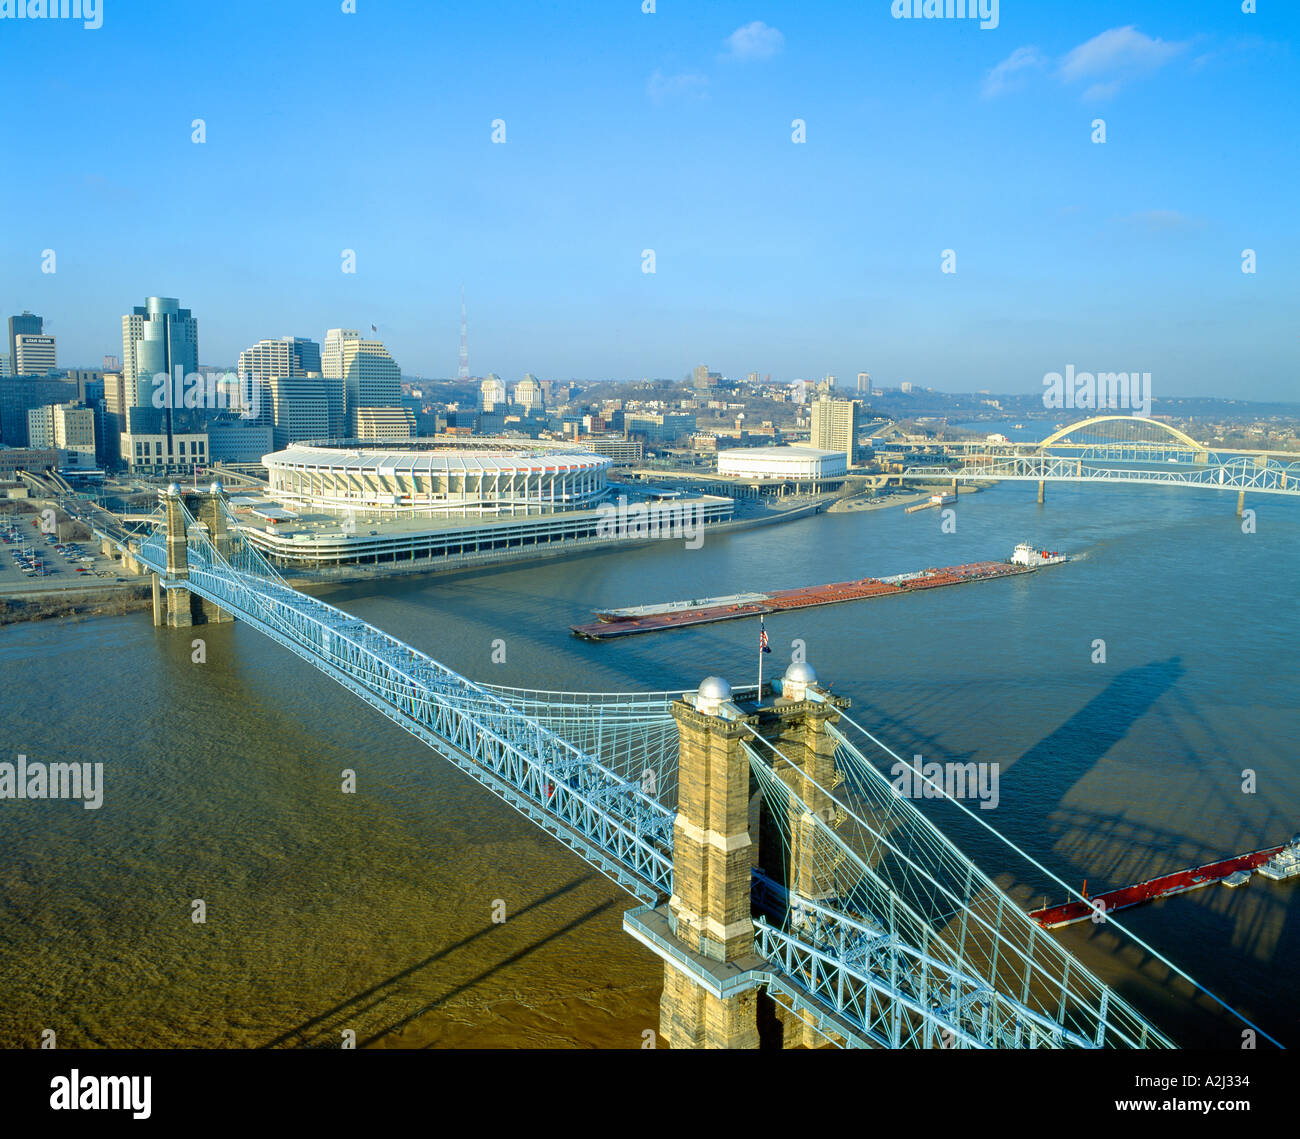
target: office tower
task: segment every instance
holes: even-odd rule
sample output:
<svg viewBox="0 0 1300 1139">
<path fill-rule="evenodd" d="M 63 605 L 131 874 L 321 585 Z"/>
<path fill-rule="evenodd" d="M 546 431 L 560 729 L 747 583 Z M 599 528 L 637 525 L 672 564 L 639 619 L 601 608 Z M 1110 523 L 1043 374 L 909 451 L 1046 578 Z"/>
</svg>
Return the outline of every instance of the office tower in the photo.
<svg viewBox="0 0 1300 1139">
<path fill-rule="evenodd" d="M 52 449 L 54 445 L 54 432 L 53 405 L 40 406 L 27 410 L 27 445 L 34 449 Z"/>
<path fill-rule="evenodd" d="M 760 374 L 755 371 L 751 371 L 747 377 L 747 383 L 751 386 L 758 386 L 760 382 Z"/>
<path fill-rule="evenodd" d="M 693 370 L 693 386 L 695 390 L 706 390 L 709 386 L 709 370 L 706 364 L 697 365 Z"/>
<path fill-rule="evenodd" d="M 345 392 L 343 354 L 344 343 L 354 340 L 360 340 L 360 331 L 348 329 L 329 329 L 326 336 L 321 359 L 321 373 L 329 404 L 330 438 L 342 438 L 345 434 Z"/>
<path fill-rule="evenodd" d="M 516 386 L 514 396 L 515 404 L 522 409 L 525 415 L 541 411 L 543 407 L 542 387 L 537 379 L 529 372 Z"/>
<path fill-rule="evenodd" d="M 857 375 L 857 393 L 862 396 L 866 396 L 870 394 L 870 375 L 866 372 L 859 372 Z"/>
<path fill-rule="evenodd" d="M 0 354 L 0 377 L 8 376 L 13 374 L 9 354 Z"/>
<path fill-rule="evenodd" d="M 20 375 L 24 374 L 17 369 L 16 337 L 20 334 L 40 335 L 43 331 L 43 318 L 25 310 L 21 315 L 12 316 L 8 317 L 8 356 L 11 375 Z"/>
<path fill-rule="evenodd" d="M 856 442 L 861 423 L 861 407 L 856 401 L 831 399 L 824 396 L 811 404 L 811 446 L 818 449 L 845 453 L 850 467 L 856 459 Z"/>
<path fill-rule="evenodd" d="M 357 408 L 401 407 L 401 370 L 380 340 L 363 340 L 358 330 L 330 329 L 327 334 L 321 358 L 321 371 L 330 405 L 331 433 L 355 438 L 357 427 Z"/>
<path fill-rule="evenodd" d="M 900 392 L 905 393 L 912 393 L 914 385 L 909 381 L 900 382 Z"/>
<path fill-rule="evenodd" d="M 126 430 L 126 415 L 134 390 L 132 385 L 130 396 L 124 374 L 120 372 L 105 372 L 104 377 L 104 447 L 101 453 L 101 463 L 111 466 L 120 462 L 120 437 Z"/>
<path fill-rule="evenodd" d="M 320 346 L 311 339 L 296 337 L 284 337 L 277 339 L 263 339 L 240 353 L 237 370 L 241 380 L 248 380 L 255 375 L 264 381 L 273 376 L 293 377 L 305 375 L 310 372 L 320 373 L 322 369 L 322 358 Z"/>
<path fill-rule="evenodd" d="M 43 377 L 57 369 L 55 337 L 29 333 L 19 333 L 14 336 L 15 354 L 15 369 L 15 375 Z"/>
<path fill-rule="evenodd" d="M 137 306 L 122 318 L 123 336 L 123 372 L 129 383 L 136 384 L 131 406 L 152 406 L 155 386 L 152 377 L 163 373 L 173 380 L 179 368 L 182 377 L 199 372 L 197 322 L 190 310 L 180 308 L 177 298 L 148 297 L 144 306 Z"/>
<path fill-rule="evenodd" d="M 480 410 L 488 413 L 504 411 L 508 401 L 506 385 L 496 373 L 491 373 L 480 385 Z"/>
<path fill-rule="evenodd" d="M 355 437 L 357 426 L 356 414 L 359 407 L 401 407 L 401 375 L 400 368 L 379 340 L 364 340 L 357 330 L 332 329 L 327 332 L 321 370 L 330 402 L 332 431 L 337 430 L 338 434 Z"/>
<path fill-rule="evenodd" d="M 320 346 L 311 339 L 298 337 L 284 337 L 277 339 L 263 339 L 240 353 L 237 368 L 240 384 L 240 398 L 229 406 L 248 407 L 249 417 L 255 412 L 270 416 L 270 397 L 269 382 L 272 377 L 294 378 L 312 374 L 320 377 L 322 366 Z M 328 427 L 314 438 L 321 439 L 332 437 Z M 319 387 L 323 393 L 326 386 L 322 383 Z"/>
<path fill-rule="evenodd" d="M 48 405 L 28 410 L 28 446 L 74 452 L 89 457 L 90 462 L 81 465 L 92 465 L 96 455 L 95 420 L 94 411 L 75 401 L 62 404 Z"/>
<path fill-rule="evenodd" d="M 355 435 L 357 428 L 357 414 L 360 409 L 401 408 L 401 369 L 379 340 L 359 340 L 346 343 L 343 350 L 345 411 L 348 432 Z"/>
<path fill-rule="evenodd" d="M 296 442 L 315 441 L 334 437 L 330 429 L 331 407 L 325 380 L 319 375 L 307 376 L 271 376 L 266 382 L 270 416 L 273 423 L 273 442 L 276 449 L 281 450 Z"/>
</svg>

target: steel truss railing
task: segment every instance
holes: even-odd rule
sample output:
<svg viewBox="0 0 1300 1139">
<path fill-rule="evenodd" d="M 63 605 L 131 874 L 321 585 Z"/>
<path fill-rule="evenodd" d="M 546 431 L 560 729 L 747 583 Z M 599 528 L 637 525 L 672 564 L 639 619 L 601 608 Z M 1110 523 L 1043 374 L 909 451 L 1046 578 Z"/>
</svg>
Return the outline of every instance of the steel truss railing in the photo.
<svg viewBox="0 0 1300 1139">
<path fill-rule="evenodd" d="M 240 618 L 294 652 L 433 748 L 636 896 L 654 904 L 672 893 L 672 811 L 641 791 L 640 783 L 622 776 L 507 701 L 358 618 L 289 588 L 257 550 L 232 531 L 222 552 L 215 548 L 206 529 L 186 511 L 188 576 L 168 577 L 164 539 L 158 532 L 141 543 L 139 559 L 160 575 L 164 588 L 186 588 Z"/>
<path fill-rule="evenodd" d="M 792 825 L 802 829 L 800 876 L 811 889 L 795 894 L 755 872 L 756 949 L 797 994 L 797 1008 L 822 1014 L 849 1044 L 891 1047 L 1171 1047 L 1170 1042 L 1049 937 L 890 785 L 844 736 L 831 727 L 837 745 L 836 762 L 843 790 L 813 784 L 832 806 L 815 812 L 777 773 L 784 760 L 768 741 L 746 745 L 755 777 L 788 844 Z"/>
<path fill-rule="evenodd" d="M 767 740 L 747 745 L 752 770 L 776 819 L 804 819 L 813 838 L 803 844 L 815 889 L 796 895 L 756 871 L 754 881 L 755 945 L 768 964 L 756 976 L 774 998 L 795 1009 L 830 1040 L 857 1046 L 1045 1047 L 1166 1046 L 1170 1043 L 1050 939 L 893 789 L 844 736 L 831 727 L 837 745 L 835 786 L 817 789 L 833 807 L 833 819 L 818 817 L 777 774 Z M 167 588 L 187 588 L 270 636 L 409 731 L 639 898 L 657 905 L 672 893 L 672 832 L 677 790 L 677 739 L 670 706 L 682 693 L 561 693 L 478 685 L 358 618 L 289 588 L 257 549 L 234 530 L 215 547 L 208 530 L 186 511 L 188 574 L 168 576 L 164 535 L 157 529 L 140 543 L 139 556 Z"/>
<path fill-rule="evenodd" d="M 1102 460 L 1098 453 L 1089 458 L 1043 454 L 1022 454 L 1013 456 L 992 455 L 967 457 L 948 467 L 910 467 L 901 472 L 905 478 L 939 480 L 984 479 L 1006 481 L 1054 481 L 1168 485 L 1274 494 L 1300 495 L 1300 463 L 1279 464 L 1271 460 L 1261 464 L 1253 458 L 1239 457 L 1223 462 L 1211 462 L 1201 465 L 1140 468 L 1095 465 Z"/>
</svg>

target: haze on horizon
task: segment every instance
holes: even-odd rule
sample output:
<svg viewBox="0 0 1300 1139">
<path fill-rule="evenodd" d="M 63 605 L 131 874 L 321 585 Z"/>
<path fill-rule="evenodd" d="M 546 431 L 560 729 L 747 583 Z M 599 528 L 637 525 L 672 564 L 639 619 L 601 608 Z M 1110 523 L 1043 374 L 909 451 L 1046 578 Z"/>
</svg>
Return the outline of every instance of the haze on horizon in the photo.
<svg viewBox="0 0 1300 1139">
<path fill-rule="evenodd" d="M 6 180 L 0 297 L 9 315 L 27 309 L 45 315 L 63 366 L 97 366 L 103 353 L 120 353 L 120 316 L 149 295 L 175 296 L 198 317 L 201 363 L 226 366 L 256 339 L 373 326 L 408 375 L 455 376 L 461 284 L 468 298 L 471 371 L 568 379 L 682 378 L 697 362 L 735 378 L 751 371 L 785 380 L 870 372 L 875 385 L 1035 393 L 1053 370 L 1151 372 L 1155 395 L 1297 399 L 1297 86 L 1293 43 L 1300 12 L 1283 6 L 1103 0 L 1087 5 L 1002 2 L 996 29 L 961 20 L 893 20 L 889 0 L 823 4 L 660 1 L 648 16 L 638 0 L 576 0 L 559 12 L 524 0 L 394 10 L 368 0 L 346 15 L 337 3 L 207 5 L 156 13 L 107 0 L 98 31 L 64 20 L 3 22 L 4 65 L 6 152 L 37 160 L 38 181 Z M 1245 249 L 1255 250 L 1257 273 L 1241 272 Z M 56 251 L 57 272 L 42 273 L 44 250 Z M 1093 143 L 1094 119 L 1105 119 L 1106 143 Z M 341 273 L 342 251 L 351 249 L 357 272 Z M 956 273 L 941 272 L 945 249 L 955 252 Z M 805 122 L 806 142 L 792 142 L 794 119 Z M 194 119 L 203 119 L 206 142 L 192 142 Z M 643 250 L 654 250 L 655 273 L 643 273 Z"/>
</svg>

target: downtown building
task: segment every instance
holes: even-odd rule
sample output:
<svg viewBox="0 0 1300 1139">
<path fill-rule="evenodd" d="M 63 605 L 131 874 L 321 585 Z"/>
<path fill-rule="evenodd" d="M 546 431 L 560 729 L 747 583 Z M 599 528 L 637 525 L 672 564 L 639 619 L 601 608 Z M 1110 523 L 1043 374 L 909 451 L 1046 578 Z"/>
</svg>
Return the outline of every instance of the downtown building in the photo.
<svg viewBox="0 0 1300 1139">
<path fill-rule="evenodd" d="M 832 399 L 824 395 L 811 403 L 811 424 L 810 447 L 822 451 L 837 451 L 845 454 L 847 466 L 852 466 L 856 458 L 857 440 L 863 421 L 861 404 L 856 401 Z"/>
<path fill-rule="evenodd" d="M 180 308 L 177 298 L 151 297 L 122 317 L 123 359 L 121 398 L 126 401 L 120 424 L 118 457 L 134 472 L 157 474 L 208 465 L 210 458 L 206 427 L 207 413 L 202 409 L 176 406 L 174 395 L 176 380 L 199 372 L 197 320 L 188 309 Z M 112 416 L 111 388 L 106 375 L 106 413 Z M 155 382 L 160 375 L 166 382 Z"/>
<path fill-rule="evenodd" d="M 14 375 L 44 377 L 58 369 L 55 337 L 41 334 L 19 333 L 14 336 Z"/>
<path fill-rule="evenodd" d="M 330 438 L 357 438 L 359 431 L 359 409 L 402 408 L 400 368 L 380 341 L 363 339 L 357 330 L 332 329 L 327 332 L 321 370 L 330 407 Z M 411 432 L 406 438 L 414 437 L 413 418 Z"/>
<path fill-rule="evenodd" d="M 17 367 L 17 336 L 22 335 L 41 335 L 43 331 L 43 318 L 26 310 L 22 314 L 11 316 L 7 319 L 8 335 L 7 375 L 24 375 Z"/>
<path fill-rule="evenodd" d="M 60 467 L 94 469 L 97 461 L 96 436 L 96 418 L 94 410 L 75 401 L 64 404 L 56 404 L 30 409 L 28 413 L 28 438 L 30 447 L 58 451 Z"/>
</svg>

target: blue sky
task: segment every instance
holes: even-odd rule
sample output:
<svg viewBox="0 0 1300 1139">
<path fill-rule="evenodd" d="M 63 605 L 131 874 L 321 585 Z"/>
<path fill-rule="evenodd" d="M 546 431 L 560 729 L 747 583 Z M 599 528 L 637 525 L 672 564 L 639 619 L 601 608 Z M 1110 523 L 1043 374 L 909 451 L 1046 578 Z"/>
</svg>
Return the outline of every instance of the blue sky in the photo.
<svg viewBox="0 0 1300 1139">
<path fill-rule="evenodd" d="M 46 315 L 66 367 L 120 352 L 120 314 L 150 294 L 178 296 L 198 316 L 202 363 L 224 365 L 257 338 L 374 325 L 408 374 L 455 375 L 461 284 L 469 297 L 471 371 L 579 379 L 680 377 L 699 361 L 732 376 L 754 370 L 783 379 L 869 371 L 879 385 L 907 380 L 947 390 L 1038 391 L 1051 370 L 1151 371 L 1154 393 L 1298 399 L 1298 3 L 1266 0 L 1250 15 L 1236 1 L 1000 0 L 996 29 L 965 19 L 893 19 L 890 0 L 774 2 L 661 0 L 645 15 L 640 0 L 489 0 L 406 3 L 359 0 L 352 15 L 336 0 L 201 3 L 102 0 L 103 24 L 0 19 L 0 140 L 11 163 L 1 191 L 0 305 Z M 356 274 L 341 273 L 341 250 L 356 250 Z M 192 119 L 205 119 L 207 143 L 191 143 Z M 1240 272 L 1245 248 L 1256 250 L 1258 273 Z M 1091 142 L 1093 119 L 1106 119 L 1106 144 Z M 943 250 L 956 251 L 956 274 L 941 273 Z M 791 142 L 793 119 L 806 121 L 806 143 Z M 56 252 L 56 273 L 41 273 L 43 249 Z M 492 143 L 492 120 L 505 120 L 506 143 Z M 656 273 L 642 273 L 642 250 L 655 250 Z"/>
</svg>

